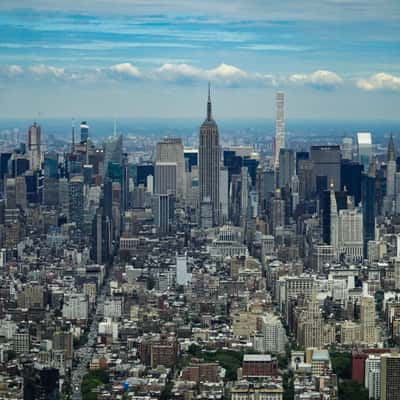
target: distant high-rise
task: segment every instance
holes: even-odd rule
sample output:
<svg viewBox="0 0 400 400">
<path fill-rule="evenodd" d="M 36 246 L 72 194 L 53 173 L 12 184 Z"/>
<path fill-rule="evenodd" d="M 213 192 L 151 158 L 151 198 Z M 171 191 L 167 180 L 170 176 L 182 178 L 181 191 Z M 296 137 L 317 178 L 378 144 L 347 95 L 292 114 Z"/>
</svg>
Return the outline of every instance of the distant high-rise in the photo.
<svg viewBox="0 0 400 400">
<path fill-rule="evenodd" d="M 83 225 L 84 209 L 83 176 L 74 176 L 69 183 L 69 214 L 71 222 L 75 222 L 78 228 L 82 228 Z"/>
<path fill-rule="evenodd" d="M 154 172 L 155 173 L 154 180 L 154 194 L 173 194 L 175 197 L 177 190 L 177 164 L 174 162 L 156 162 Z"/>
<path fill-rule="evenodd" d="M 182 141 L 180 138 L 164 138 L 162 141 L 157 143 L 156 148 L 156 164 L 160 162 L 165 163 L 176 163 L 176 193 L 177 199 L 184 199 L 186 192 L 186 184 L 184 152 Z"/>
<path fill-rule="evenodd" d="M 372 137 L 370 132 L 358 132 L 357 135 L 357 150 L 358 160 L 364 167 L 364 171 L 367 171 L 369 166 L 370 161 L 372 156 Z"/>
<path fill-rule="evenodd" d="M 342 159 L 347 160 L 352 160 L 353 148 L 353 139 L 350 137 L 346 137 L 344 138 L 343 138 L 341 147 Z"/>
<path fill-rule="evenodd" d="M 219 201 L 219 185 L 220 163 L 220 152 L 218 126 L 212 117 L 212 106 L 209 86 L 207 109 L 207 116 L 200 128 L 199 147 L 199 169 L 200 203 L 206 199 L 210 199 L 212 208 L 212 213 L 213 225 L 219 225 L 219 210 L 220 206 Z"/>
<path fill-rule="evenodd" d="M 123 139 L 122 135 L 113 134 L 115 135 L 109 137 L 104 143 L 104 151 L 105 155 L 104 162 L 104 170 L 105 174 L 107 174 L 110 163 L 116 163 L 122 165 L 122 161 Z"/>
<path fill-rule="evenodd" d="M 338 215 L 336 199 L 333 182 L 332 182 L 330 186 L 330 243 L 333 247 L 336 252 L 338 249 L 339 230 L 338 223 Z"/>
<path fill-rule="evenodd" d="M 371 170 L 368 175 L 364 174 L 362 178 L 362 186 L 361 190 L 362 196 L 363 224 L 363 232 L 364 236 L 363 240 L 364 244 L 364 257 L 367 258 L 368 241 L 375 239 L 375 228 L 376 206 L 376 178 Z"/>
<path fill-rule="evenodd" d="M 89 135 L 89 126 L 87 122 L 86 121 L 82 121 L 80 125 L 80 131 L 81 139 L 80 137 L 81 143 L 86 143 L 88 139 Z"/>
<path fill-rule="evenodd" d="M 172 230 L 172 226 L 174 222 L 175 210 L 175 196 L 171 194 L 155 194 L 153 200 L 153 210 L 155 222 L 158 228 L 160 234 L 165 234 Z"/>
<path fill-rule="evenodd" d="M 290 186 L 295 170 L 295 166 L 294 153 L 292 149 L 281 148 L 279 154 L 279 187 L 281 188 L 286 186 Z"/>
<path fill-rule="evenodd" d="M 388 146 L 387 153 L 387 158 L 386 181 L 386 196 L 384 200 L 384 210 L 386 214 L 391 214 L 394 210 L 395 193 L 396 191 L 395 186 L 396 168 L 397 170 L 396 157 L 396 151 L 394 143 L 393 136 L 391 135 Z"/>
<path fill-rule="evenodd" d="M 317 146 L 311 146 L 310 156 L 313 163 L 312 176 L 313 174 L 313 188 L 316 193 L 320 193 L 323 191 L 328 189 L 328 185 L 333 181 L 334 190 L 339 192 L 341 184 L 340 176 L 341 156 L 340 147 L 337 145 L 319 145 Z"/>
<path fill-rule="evenodd" d="M 30 160 L 30 169 L 37 170 L 41 168 L 41 130 L 40 126 L 36 122 L 28 129 L 28 148 Z"/>
<path fill-rule="evenodd" d="M 279 160 L 280 150 L 285 147 L 285 133 L 284 110 L 284 92 L 276 92 L 276 131 L 275 135 L 274 158 L 274 162 L 275 168 L 279 167 Z"/>
</svg>

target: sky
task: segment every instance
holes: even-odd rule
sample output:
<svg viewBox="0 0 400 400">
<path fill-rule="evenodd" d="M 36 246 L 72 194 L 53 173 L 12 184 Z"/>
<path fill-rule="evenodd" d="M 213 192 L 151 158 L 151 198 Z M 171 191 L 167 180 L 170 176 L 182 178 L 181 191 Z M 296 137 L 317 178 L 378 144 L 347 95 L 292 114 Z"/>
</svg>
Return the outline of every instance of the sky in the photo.
<svg viewBox="0 0 400 400">
<path fill-rule="evenodd" d="M 37 116 L 89 118 L 93 117 L 204 118 L 207 92 L 207 81 L 211 81 L 215 118 L 274 118 L 274 95 L 279 89 L 285 92 L 287 118 L 355 120 L 400 120 L 400 0 L 213 0 L 79 0 L 0 0 L 0 118 L 33 117 Z"/>
</svg>

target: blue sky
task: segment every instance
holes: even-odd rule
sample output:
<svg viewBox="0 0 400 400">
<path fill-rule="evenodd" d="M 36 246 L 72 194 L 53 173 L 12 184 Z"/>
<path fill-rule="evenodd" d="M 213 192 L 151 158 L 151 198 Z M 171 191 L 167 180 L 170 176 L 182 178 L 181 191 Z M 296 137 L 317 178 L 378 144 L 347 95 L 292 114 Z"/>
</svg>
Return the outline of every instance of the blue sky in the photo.
<svg viewBox="0 0 400 400">
<path fill-rule="evenodd" d="M 277 89 L 286 92 L 288 117 L 298 118 L 377 119 L 399 119 L 400 91 L 400 2 L 396 0 L 377 1 L 367 0 L 283 0 L 279 1 L 257 0 L 169 0 L 82 0 L 78 2 L 59 0 L 1 0 L 0 8 L 0 117 L 36 116 L 39 112 L 46 116 L 105 117 L 109 116 L 150 117 L 203 117 L 207 80 L 212 82 L 216 117 L 274 117 L 273 97 Z"/>
</svg>

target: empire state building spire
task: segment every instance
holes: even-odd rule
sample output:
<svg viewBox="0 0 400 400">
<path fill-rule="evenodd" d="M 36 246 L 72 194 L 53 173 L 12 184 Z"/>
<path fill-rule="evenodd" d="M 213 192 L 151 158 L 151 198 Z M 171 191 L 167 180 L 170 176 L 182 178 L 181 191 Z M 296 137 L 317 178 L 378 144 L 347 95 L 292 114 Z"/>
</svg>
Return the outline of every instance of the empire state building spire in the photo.
<svg viewBox="0 0 400 400">
<path fill-rule="evenodd" d="M 208 82 L 208 94 L 207 111 L 207 121 L 212 121 L 212 107 L 210 91 L 210 82 Z"/>
</svg>

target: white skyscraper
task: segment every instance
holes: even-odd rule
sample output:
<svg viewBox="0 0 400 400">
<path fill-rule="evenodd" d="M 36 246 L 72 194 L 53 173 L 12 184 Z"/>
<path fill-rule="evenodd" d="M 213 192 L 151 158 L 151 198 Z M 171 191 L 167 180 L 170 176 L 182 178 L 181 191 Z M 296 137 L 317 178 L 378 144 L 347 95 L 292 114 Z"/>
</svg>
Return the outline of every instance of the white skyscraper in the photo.
<svg viewBox="0 0 400 400">
<path fill-rule="evenodd" d="M 362 260 L 363 256 L 363 217 L 362 212 L 356 208 L 354 209 L 345 209 L 339 211 L 338 230 L 338 243 L 339 253 L 345 255 L 348 260 L 354 262 Z"/>
<path fill-rule="evenodd" d="M 338 232 L 339 234 L 338 225 L 338 218 L 337 205 L 333 182 L 332 181 L 330 188 L 330 243 L 333 247 L 334 248 L 334 252 L 336 253 L 338 249 L 338 241 L 339 237 Z"/>
<path fill-rule="evenodd" d="M 370 160 L 371 162 L 372 152 L 372 136 L 370 132 L 358 132 L 357 135 L 357 148 L 358 160 L 364 167 L 364 171 L 368 171 Z"/>
<path fill-rule="evenodd" d="M 41 127 L 35 123 L 29 128 L 28 135 L 28 149 L 30 161 L 30 168 L 33 170 L 37 170 L 41 168 Z"/>
<path fill-rule="evenodd" d="M 366 389 L 368 389 L 370 399 L 378 399 L 380 396 L 380 373 L 381 359 L 380 355 L 376 355 L 370 354 L 365 362 L 365 375 L 364 384 Z"/>
<path fill-rule="evenodd" d="M 276 92 L 276 132 L 275 136 L 274 157 L 274 162 L 275 168 L 279 168 L 279 159 L 280 149 L 285 148 L 285 133 L 284 110 L 284 92 Z"/>
</svg>

